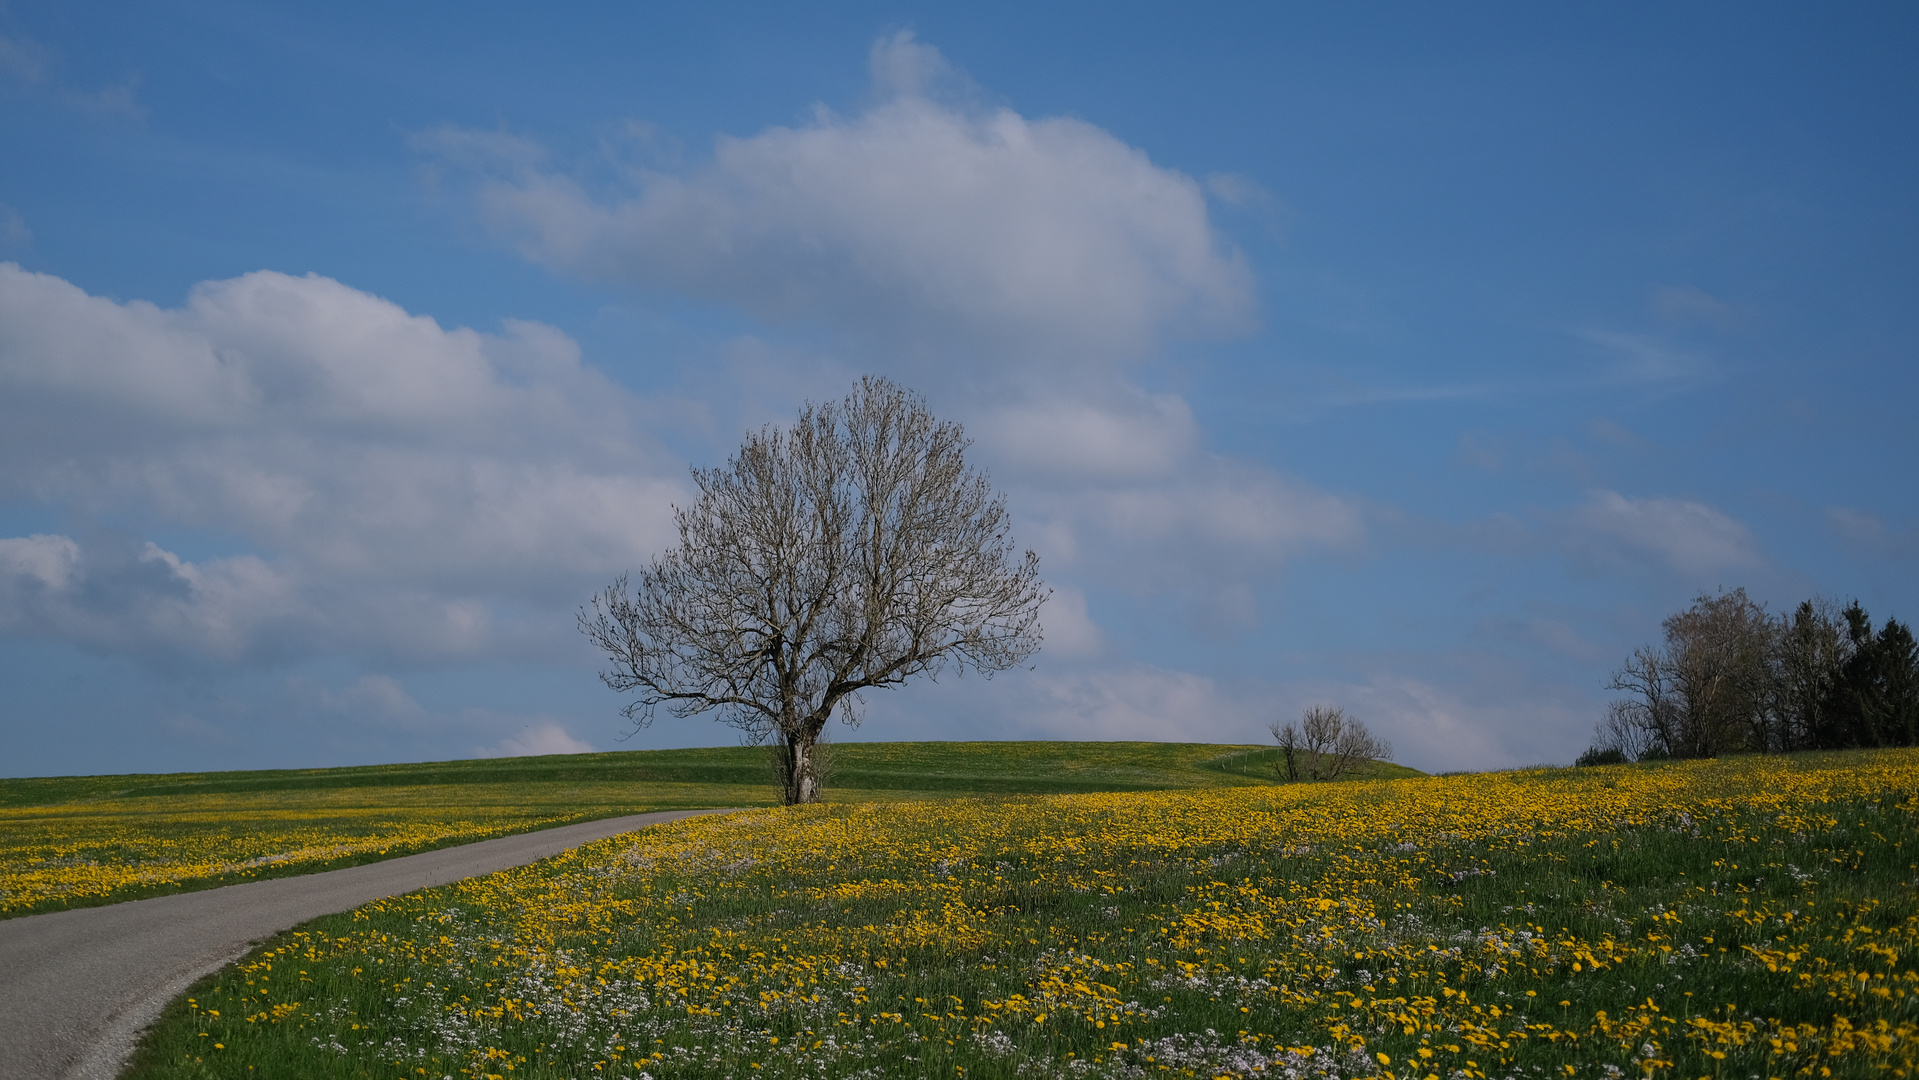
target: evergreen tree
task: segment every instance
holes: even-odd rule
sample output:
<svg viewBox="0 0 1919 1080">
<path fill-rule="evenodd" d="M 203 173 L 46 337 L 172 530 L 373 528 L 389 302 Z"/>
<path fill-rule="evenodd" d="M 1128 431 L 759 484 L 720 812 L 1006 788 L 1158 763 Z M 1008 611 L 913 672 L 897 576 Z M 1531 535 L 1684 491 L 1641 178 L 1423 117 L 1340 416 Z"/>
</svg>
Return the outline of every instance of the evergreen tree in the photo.
<svg viewBox="0 0 1919 1080">
<path fill-rule="evenodd" d="M 1778 640 L 1776 707 L 1779 740 L 1774 749 L 1788 751 L 1833 745 L 1839 716 L 1835 708 L 1845 665 L 1852 654 L 1852 644 L 1839 608 L 1830 600 L 1818 597 L 1800 603 L 1789 619 L 1782 618 Z"/>
<path fill-rule="evenodd" d="M 1879 745 L 1909 746 L 1919 742 L 1919 649 L 1909 628 L 1896 620 L 1889 618 L 1873 641 L 1870 673 L 1869 720 Z"/>
</svg>

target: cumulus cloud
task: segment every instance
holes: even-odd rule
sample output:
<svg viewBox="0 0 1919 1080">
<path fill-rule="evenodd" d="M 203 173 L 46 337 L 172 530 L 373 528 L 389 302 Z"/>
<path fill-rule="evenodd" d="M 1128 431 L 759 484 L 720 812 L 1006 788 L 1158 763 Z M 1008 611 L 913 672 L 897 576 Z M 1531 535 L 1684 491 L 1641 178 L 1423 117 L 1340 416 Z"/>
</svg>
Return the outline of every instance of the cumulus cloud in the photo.
<svg viewBox="0 0 1919 1080">
<path fill-rule="evenodd" d="M 1072 739 L 1243 743 L 1263 732 L 1265 722 L 1257 704 L 1234 697 L 1209 676 L 1137 663 L 1105 669 L 1038 674 L 1026 684 L 1033 696 L 1019 705 L 1020 718 L 1035 733 L 1051 738 Z"/>
<path fill-rule="evenodd" d="M 1088 397 L 1024 398 L 989 413 L 982 422 L 971 427 L 1012 475 L 1043 481 L 1075 483 L 1121 480 L 1164 479 L 1192 459 L 1201 435 L 1188 405 L 1176 395 L 1150 395 L 1127 389 L 1099 401 Z"/>
<path fill-rule="evenodd" d="M 680 172 L 640 171 L 626 190 L 599 194 L 574 175 L 544 167 L 519 144 L 508 145 L 478 193 L 484 214 L 534 259 L 578 275 L 680 292 L 726 303 L 776 322 L 823 319 L 856 336 L 904 340 L 940 353 L 962 341 L 980 361 L 1027 362 L 1037 349 L 1059 360 L 1106 362 L 1140 356 L 1167 332 L 1230 332 L 1248 325 L 1254 308 L 1244 259 L 1214 231 L 1202 185 L 1089 123 L 1066 117 L 1030 119 L 1008 109 L 975 109 L 928 96 L 953 73 L 937 52 L 902 33 L 876 44 L 871 62 L 879 103 L 853 117 L 818 108 L 808 123 L 716 140 L 710 164 Z M 485 141 L 468 132 L 444 130 L 421 135 L 421 147 L 472 158 Z"/>
<path fill-rule="evenodd" d="M 1216 460 L 1210 475 L 1190 476 L 1181 485 L 1158 488 L 1124 488 L 1087 494 L 1088 516 L 1124 536 L 1155 545 L 1203 546 L 1213 551 L 1261 560 L 1276 560 L 1310 546 L 1334 546 L 1357 541 L 1363 532 L 1357 508 L 1350 501 L 1290 482 L 1263 469 L 1228 460 Z"/>
<path fill-rule="evenodd" d="M 1224 457 L 1204 449 L 1202 431 L 1186 402 L 1176 395 L 1146 393 L 1121 384 L 1102 389 L 1080 386 L 1077 397 L 1061 391 L 986 408 L 982 421 L 969 426 L 997 477 L 1008 478 L 1023 528 L 1052 567 L 1133 592 L 1178 595 L 1205 626 L 1244 626 L 1256 618 L 1251 587 L 1305 553 L 1354 549 L 1365 541 L 1364 515 L 1355 501 L 1329 493 L 1257 463 Z"/>
<path fill-rule="evenodd" d="M 1529 696 L 1509 686 L 1475 687 L 1470 693 L 1403 674 L 1384 674 L 1338 690 L 1326 699 L 1344 704 L 1374 732 L 1393 744 L 1395 760 L 1429 772 L 1458 769 L 1485 769 L 1571 761 L 1591 731 L 1592 715 L 1578 706 L 1547 696 Z"/>
<path fill-rule="evenodd" d="M 198 286 L 180 309 L 94 297 L 60 279 L 0 263 L 0 494 L 57 505 L 88 516 L 154 522 L 240 538 L 248 553 L 190 561 L 152 544 L 129 546 L 104 537 L 33 536 L 0 541 L 0 625 L 12 633 L 49 635 L 94 647 L 239 660 L 343 649 L 422 656 L 476 655 L 497 639 L 495 613 L 504 604 L 549 608 L 574 600 L 587 581 L 634 566 L 670 538 L 669 503 L 683 491 L 673 460 L 636 433 L 630 398 L 580 362 L 576 345 L 550 326 L 509 321 L 497 335 L 450 328 L 327 278 L 262 272 Z"/>
<path fill-rule="evenodd" d="M 1088 122 L 991 108 L 939 52 L 901 33 L 874 44 L 871 107 L 718 141 L 703 165 L 629 170 L 612 190 L 562 166 L 538 143 L 510 133 L 443 129 L 418 138 L 455 175 L 478 176 L 481 211 L 535 259 L 568 272 L 728 304 L 770 324 L 826 324 L 840 343 L 803 378 L 772 360 L 776 378 L 705 387 L 703 423 L 720 439 L 776 384 L 806 398 L 838 393 L 849 362 L 923 387 L 980 439 L 979 457 L 1011 488 L 1023 538 L 1042 548 L 1057 593 L 1046 614 L 1051 656 L 1096 665 L 1110 645 L 1086 604 L 1089 585 L 1175 593 L 1211 622 L 1250 622 L 1253 584 L 1304 551 L 1352 546 L 1365 538 L 1357 506 L 1263 467 L 1214 455 L 1185 400 L 1131 385 L 1130 367 L 1173 335 L 1235 333 L 1255 318 L 1246 262 L 1212 226 L 1207 199 L 1248 206 L 1266 197 L 1240 177 L 1190 178 Z M 576 345 L 552 327 L 506 320 L 496 333 L 449 327 L 336 281 L 264 271 L 197 286 L 179 308 L 93 296 L 66 281 L 0 263 L 0 496 L 60 507 L 77 519 L 221 538 L 212 554 L 97 529 L 0 539 L 0 630 L 141 656 L 252 665 L 335 655 L 452 662 L 552 649 L 583 589 L 642 560 L 672 538 L 667 504 L 685 496 L 676 461 L 635 432 L 640 404 L 582 363 Z M 1118 663 L 1046 684 L 1042 712 L 1087 734 L 1198 737 L 1240 709 L 1203 677 Z M 455 722 L 419 706 L 391 677 L 371 674 L 313 706 L 427 731 Z M 494 754 L 584 750 L 556 719 L 461 715 Z"/>
<path fill-rule="evenodd" d="M 1654 561 L 1690 579 L 1704 580 L 1720 572 L 1750 570 L 1766 565 L 1747 526 L 1714 508 L 1699 502 L 1666 498 L 1631 498 L 1609 490 L 1594 490 L 1584 503 L 1565 516 L 1569 544 L 1583 557 L 1609 560 Z"/>
<path fill-rule="evenodd" d="M 609 186 L 513 133 L 439 129 L 416 137 L 421 150 L 477 175 L 480 213 L 533 259 L 568 273 L 723 303 L 776 327 L 801 321 L 830 328 L 842 358 L 917 386 L 966 419 L 982 460 L 1011 491 L 1022 529 L 1056 572 L 1064 567 L 1145 588 L 1172 587 L 1209 612 L 1201 621 L 1243 624 L 1254 616 L 1247 576 L 1259 577 L 1306 549 L 1350 545 L 1363 535 L 1356 507 L 1268 469 L 1207 453 L 1200 424 L 1180 395 L 1143 391 L 1128 380 L 1132 365 L 1174 335 L 1235 333 L 1252 325 L 1256 304 L 1247 262 L 1215 229 L 1207 201 L 1250 207 L 1267 197 L 1246 178 L 1221 175 L 1202 181 L 1164 166 L 1107 131 L 1072 117 L 1035 118 L 979 103 L 984 96 L 937 50 L 902 32 L 879 39 L 871 50 L 872 104 L 850 115 L 818 107 L 806 123 L 716 140 L 710 160 L 691 167 L 627 169 Z M 807 369 L 816 385 L 841 383 L 836 364 L 793 354 L 774 367 Z"/>
<path fill-rule="evenodd" d="M 194 565 L 151 543 L 113 537 L 85 548 L 66 536 L 37 535 L 0 539 L 0 632 L 59 638 L 104 651 L 143 651 L 165 641 L 174 649 L 207 659 L 236 660 L 267 650 L 273 638 L 304 630 L 308 615 L 285 577 L 258 557 L 243 556 Z"/>
<path fill-rule="evenodd" d="M 591 753 L 597 749 L 593 745 L 575 738 L 558 722 L 549 720 L 526 724 L 518 734 L 506 737 L 493 746 L 475 747 L 472 752 L 476 757 L 513 757 L 545 755 Z"/>
<path fill-rule="evenodd" d="M 1461 650 L 1423 656 L 1321 653 L 1274 660 L 1274 668 L 1261 676 L 1232 676 L 1111 657 L 1076 662 L 1062 658 L 997 680 L 955 680 L 931 689 L 912 706 L 893 696 L 877 697 L 864 737 L 895 739 L 927 738 L 929 714 L 975 738 L 1129 740 L 1271 745 L 1270 724 L 1295 719 L 1314 704 L 1339 705 L 1394 747 L 1394 761 L 1425 771 L 1501 768 L 1572 760 L 1587 744 L 1602 703 L 1550 680 L 1538 679 L 1499 654 Z"/>
<path fill-rule="evenodd" d="M 1184 456 L 1170 476 L 1127 483 L 1094 484 L 1021 491 L 1023 503 L 1039 511 L 1034 543 L 1056 568 L 1138 596 L 1156 596 L 1177 601 L 1191 625 L 1209 635 L 1235 631 L 1257 622 L 1256 586 L 1282 572 L 1291 560 L 1310 553 L 1352 550 L 1364 544 L 1367 530 L 1357 503 L 1289 479 L 1259 465 L 1198 453 Z"/>
<path fill-rule="evenodd" d="M 368 674 L 360 677 L 337 694 L 322 690 L 319 699 L 323 706 L 372 716 L 382 720 L 413 720 L 426 715 L 426 711 L 397 678 L 388 675 Z"/>
<path fill-rule="evenodd" d="M 956 91 L 963 94 L 976 91 L 971 81 L 948 61 L 938 49 L 919 42 L 911 30 L 901 30 L 877 39 L 869 51 L 869 70 L 876 95 L 885 100 L 907 97 L 929 97 Z"/>
<path fill-rule="evenodd" d="M 1041 613 L 1044 633 L 1044 648 L 1049 657 L 1082 658 L 1099 655 L 1104 645 L 1104 635 L 1089 615 L 1086 595 L 1082 589 L 1067 584 L 1054 588 Z"/>
</svg>

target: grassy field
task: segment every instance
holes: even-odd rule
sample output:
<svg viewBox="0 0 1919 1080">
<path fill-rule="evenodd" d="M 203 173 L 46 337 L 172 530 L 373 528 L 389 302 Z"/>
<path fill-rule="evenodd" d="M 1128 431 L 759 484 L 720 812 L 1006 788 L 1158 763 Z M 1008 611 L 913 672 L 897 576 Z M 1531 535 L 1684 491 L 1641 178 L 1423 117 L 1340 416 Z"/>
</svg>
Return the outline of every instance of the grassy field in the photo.
<svg viewBox="0 0 1919 1080">
<path fill-rule="evenodd" d="M 774 797 L 763 750 L 735 747 L 480 760 L 328 769 L 0 780 L 0 918 L 332 868 L 576 821 L 663 809 L 767 805 Z M 851 743 L 834 746 L 829 799 L 838 802 L 941 797 L 958 792 L 1029 793 L 1144 790 L 1271 783 L 1261 748 L 1188 744 L 1034 743 Z"/>
<path fill-rule="evenodd" d="M 1886 751 L 1312 785 L 1200 783 L 1169 790 L 832 804 L 703 818 L 584 847 L 552 861 L 378 903 L 286 934 L 179 1000 L 145 1041 L 134 1075 L 144 1078 L 282 1076 L 358 1078 L 979 1077 L 1597 1078 L 1906 1077 L 1919 1065 L 1919 854 L 1919 751 Z"/>
</svg>

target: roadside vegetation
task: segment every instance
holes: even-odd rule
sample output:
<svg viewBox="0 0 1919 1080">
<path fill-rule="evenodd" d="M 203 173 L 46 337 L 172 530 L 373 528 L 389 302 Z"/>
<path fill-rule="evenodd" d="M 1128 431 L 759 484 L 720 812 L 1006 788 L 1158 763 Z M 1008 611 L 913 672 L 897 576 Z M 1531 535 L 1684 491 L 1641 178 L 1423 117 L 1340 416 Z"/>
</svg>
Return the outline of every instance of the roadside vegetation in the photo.
<svg viewBox="0 0 1919 1080">
<path fill-rule="evenodd" d="M 0 918 L 347 866 L 481 839 L 593 819 L 665 809 L 766 806 L 779 798 L 765 748 L 735 747 L 610 753 L 325 769 L 0 780 Z M 1132 790 L 1271 783 L 1271 750 L 1202 744 L 998 742 L 994 743 L 859 743 L 830 746 L 831 802 L 940 797 L 954 793 L 1033 793 Z"/>
<path fill-rule="evenodd" d="M 1692 1078 L 1909 1076 L 1919 1061 L 1919 899 L 1915 899 L 1919 751 L 1879 750 L 1340 783 L 1194 785 L 1181 790 L 828 803 L 701 818 L 589 845 L 539 864 L 373 904 L 287 933 L 178 1000 L 145 1041 L 133 1075 L 143 1078 L 274 1076 L 329 1077 L 1091 1077 Z"/>
</svg>

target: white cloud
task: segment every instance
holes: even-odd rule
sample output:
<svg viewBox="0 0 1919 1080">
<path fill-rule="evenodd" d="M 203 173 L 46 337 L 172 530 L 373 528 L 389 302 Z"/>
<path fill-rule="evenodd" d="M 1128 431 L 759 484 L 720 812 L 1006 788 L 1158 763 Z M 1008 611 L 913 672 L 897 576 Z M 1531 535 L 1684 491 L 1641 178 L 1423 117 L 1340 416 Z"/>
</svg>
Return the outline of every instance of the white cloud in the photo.
<svg viewBox="0 0 1919 1080">
<path fill-rule="evenodd" d="M 1089 615 L 1084 591 L 1073 585 L 1054 585 L 1052 594 L 1042 608 L 1042 622 L 1044 629 L 1044 650 L 1049 657 L 1082 658 L 1099 655 L 1104 645 L 1104 634 Z"/>
<path fill-rule="evenodd" d="M 1231 551 L 1260 560 L 1275 560 L 1309 546 L 1338 546 L 1360 540 L 1362 527 L 1356 506 L 1346 500 L 1293 483 L 1265 470 L 1241 463 L 1222 461 L 1207 475 L 1184 477 L 1182 483 L 1159 488 L 1129 488 L 1087 495 L 1094 517 L 1124 535 L 1148 541 Z"/>
<path fill-rule="evenodd" d="M 1256 304 L 1247 262 L 1213 228 L 1207 198 L 1251 206 L 1268 198 L 1247 178 L 1221 175 L 1204 182 L 1162 166 L 1108 132 L 1074 118 L 1033 118 L 976 104 L 981 96 L 938 51 L 901 32 L 875 42 L 870 59 L 875 103 L 850 116 L 819 107 L 807 123 L 716 140 L 711 160 L 699 167 L 627 171 L 609 191 L 513 134 L 444 129 L 419 136 L 419 147 L 466 168 L 485 166 L 477 197 L 483 214 L 534 259 L 567 272 L 717 301 L 769 322 L 821 321 L 837 332 L 841 356 L 925 390 L 980 440 L 979 457 L 1012 492 L 1023 539 L 1038 546 L 1054 571 L 1070 562 L 1135 588 L 1169 588 L 1196 596 L 1204 621 L 1243 624 L 1254 616 L 1249 576 L 1260 577 L 1303 550 L 1353 545 L 1364 535 L 1355 506 L 1266 469 L 1206 454 L 1200 425 L 1180 395 L 1145 392 L 1127 381 L 1129 365 L 1173 335 L 1231 333 L 1251 326 Z M 816 385 L 839 383 L 834 362 L 789 355 L 780 368 L 806 368 Z M 757 338 L 742 351 L 767 351 Z"/>
<path fill-rule="evenodd" d="M 0 492 L 80 511 L 239 537 L 251 552 L 200 560 L 104 538 L 32 537 L 0 541 L 0 625 L 97 647 L 242 660 L 338 650 L 448 657 L 479 654 L 497 642 L 501 604 L 569 609 L 595 580 L 635 566 L 670 539 L 669 502 L 685 493 L 674 461 L 637 433 L 631 399 L 580 362 L 576 345 L 550 326 L 508 321 L 499 335 L 449 328 L 326 278 L 261 272 L 199 286 L 180 309 L 94 297 L 59 279 L 0 263 Z"/>
<path fill-rule="evenodd" d="M 526 724 L 517 735 L 507 737 L 491 747 L 475 747 L 472 752 L 476 757 L 510 757 L 590 753 L 596 750 L 594 746 L 571 736 L 561 724 L 552 720 Z"/>
<path fill-rule="evenodd" d="M 368 674 L 360 677 L 337 695 L 321 690 L 320 701 L 323 706 L 370 715 L 382 720 L 411 720 L 427 715 L 425 710 L 398 679 L 386 675 Z"/>
<path fill-rule="evenodd" d="M 52 592 L 64 590 L 73 578 L 80 559 L 79 546 L 68 537 L 37 534 L 28 537 L 0 539 L 0 587 L 12 591 L 38 590 Z M 18 600 L 0 609 L 0 614 L 15 610 Z"/>
<path fill-rule="evenodd" d="M 1196 454 L 1181 461 L 1179 470 L 1162 480 L 1104 486 L 1087 485 L 1019 493 L 1023 505 L 1037 506 L 1044 517 L 1037 534 L 1042 554 L 1102 583 L 1140 595 L 1157 593 L 1186 598 L 1204 631 L 1246 626 L 1257 617 L 1251 593 L 1254 585 L 1279 573 L 1290 560 L 1307 553 L 1357 549 L 1367 535 L 1360 509 L 1354 502 L 1291 480 L 1258 465 Z"/>
<path fill-rule="evenodd" d="M 1568 763 L 1585 744 L 1577 741 L 1589 734 L 1592 718 L 1552 699 L 1515 700 L 1510 688 L 1485 688 L 1471 701 L 1452 690 L 1405 675 L 1382 675 L 1346 689 L 1332 697 L 1393 745 L 1395 761 L 1430 772 L 1503 768 L 1553 762 Z"/>
<path fill-rule="evenodd" d="M 1234 332 L 1248 325 L 1254 304 L 1246 262 L 1213 230 L 1201 185 L 1090 124 L 1069 117 L 1028 119 L 1008 109 L 971 109 L 935 101 L 926 91 L 951 73 L 936 51 L 898 34 L 874 46 L 872 66 L 881 102 L 851 118 L 819 107 L 809 123 L 716 140 L 711 164 L 687 172 L 641 172 L 627 193 L 599 196 L 573 175 L 541 168 L 517 142 L 509 146 L 478 194 L 488 220 L 517 238 L 527 256 L 573 273 L 671 290 L 728 303 L 774 321 L 826 319 L 862 339 L 902 340 L 944 356 L 958 342 L 979 363 L 1020 365 L 1042 352 L 1053 362 L 1104 364 L 1141 355 L 1167 332 Z M 450 146 L 470 157 L 482 140 L 467 133 L 441 130 L 421 138 L 423 148 Z"/>
<path fill-rule="evenodd" d="M 1271 745 L 1270 725 L 1298 718 L 1310 704 L 1338 705 L 1392 745 L 1395 761 L 1423 771 L 1479 770 L 1571 761 L 1588 743 L 1602 703 L 1549 680 L 1537 680 L 1495 653 L 1450 652 L 1436 656 L 1319 654 L 1305 663 L 1298 657 L 1273 661 L 1293 671 L 1341 668 L 1343 676 L 1225 677 L 1115 657 L 1076 662 L 1063 658 L 993 680 L 954 680 L 915 691 L 912 705 L 900 695 L 877 695 L 861 738 L 904 739 L 935 737 L 928 728 L 965 731 L 965 737 L 1001 739 L 1123 740 Z M 1409 663 L 1435 669 L 1428 673 L 1408 673 Z"/>
<path fill-rule="evenodd" d="M 1441 672 L 1425 677 L 1405 672 L 1406 656 L 1345 656 L 1344 663 L 1357 663 L 1363 670 L 1350 679 L 1300 679 L 1269 686 L 1263 698 L 1261 734 L 1273 720 L 1295 720 L 1312 704 L 1336 705 L 1391 745 L 1395 762 L 1427 772 L 1499 769 L 1546 763 L 1569 763 L 1589 742 L 1597 703 L 1574 698 L 1552 683 L 1537 683 L 1495 655 L 1457 652 L 1437 658 Z"/>
<path fill-rule="evenodd" d="M 454 167 L 491 169 L 478 192 L 484 212 L 539 260 L 568 271 L 720 302 L 769 321 L 825 321 L 839 342 L 795 376 L 788 342 L 766 344 L 765 378 L 747 378 L 751 356 L 715 368 L 684 412 L 726 444 L 743 419 L 789 418 L 793 396 L 838 395 L 850 363 L 924 388 L 981 439 L 980 458 L 1011 484 L 1021 539 L 1040 546 L 1057 591 L 1045 614 L 1052 657 L 1098 664 L 1110 645 L 1085 603 L 1089 583 L 1171 593 L 1214 624 L 1252 621 L 1254 585 L 1297 554 L 1363 542 L 1358 507 L 1260 466 L 1211 454 L 1184 398 L 1130 386 L 1127 369 L 1172 335 L 1236 333 L 1255 317 L 1250 272 L 1209 220 L 1207 196 L 1252 205 L 1266 196 L 1236 177 L 1200 184 L 1087 122 L 981 107 L 938 52 L 897 34 L 874 45 L 872 108 L 717 142 L 707 165 L 630 174 L 613 195 L 554 165 L 540 145 L 511 134 L 440 130 L 418 140 Z M 0 493 L 95 518 L 226 538 L 212 555 L 93 534 L 0 539 L 0 629 L 145 656 L 250 664 L 341 655 L 392 661 L 460 661 L 577 646 L 569 611 L 603 577 L 637 565 L 672 537 L 666 504 L 685 495 L 677 463 L 635 432 L 648 409 L 582 364 L 576 345 L 552 327 L 507 321 L 496 334 L 446 326 L 336 281 L 264 272 L 198 286 L 180 308 L 100 298 L 58 279 L 0 264 Z M 1117 662 L 1046 678 L 1031 721 L 1058 734 L 1244 741 L 1265 722 L 1203 676 Z M 327 710 L 422 732 L 455 730 L 497 755 L 588 750 L 551 717 L 445 716 L 421 708 L 396 680 L 374 674 L 315 700 Z"/>
<path fill-rule="evenodd" d="M 1095 401 L 1086 396 L 1051 400 L 1026 399 L 993 412 L 981 423 L 970 427 L 1011 474 L 1064 482 L 1164 478 L 1192 459 L 1201 434 L 1188 406 L 1179 396 L 1122 391 L 1109 401 Z"/>
<path fill-rule="evenodd" d="M 981 423 L 970 425 L 995 476 L 1009 479 L 1023 537 L 1054 567 L 1136 593 L 1162 592 L 1183 597 L 1204 626 L 1245 626 L 1257 617 L 1251 588 L 1296 557 L 1314 551 L 1349 550 L 1363 543 L 1366 531 L 1359 505 L 1253 463 L 1205 452 L 1200 428 L 1183 398 L 1115 385 L 1100 390 L 1080 385 L 1077 397 L 1063 391 L 990 409 Z"/>
<path fill-rule="evenodd" d="M 1159 429 L 1140 425 L 1137 439 L 1127 440 L 1128 422 L 1094 410 L 1062 411 L 1051 425 L 1043 413 L 1015 414 L 1018 428 L 1002 414 L 986 426 L 984 446 L 992 460 L 1014 458 L 1015 464 L 995 471 L 1016 476 L 1010 490 L 1022 541 L 1032 546 L 1056 575 L 1063 570 L 1077 580 L 1172 602 L 1188 622 L 1207 635 L 1234 632 L 1258 622 L 1257 586 L 1278 576 L 1293 559 L 1310 554 L 1356 550 L 1366 542 L 1365 522 L 1359 504 L 1250 463 L 1199 451 L 1184 404 L 1174 397 L 1167 412 L 1181 421 Z"/>
<path fill-rule="evenodd" d="M 1580 556 L 1660 562 L 1685 577 L 1702 581 L 1720 572 L 1756 569 L 1766 564 L 1747 527 L 1715 508 L 1697 502 L 1664 498 L 1634 499 L 1606 489 L 1591 491 L 1586 502 L 1565 515 L 1568 541 Z"/>
<path fill-rule="evenodd" d="M 883 99 L 932 96 L 955 87 L 963 91 L 971 89 L 970 81 L 961 73 L 935 48 L 918 42 L 912 31 L 902 30 L 876 40 L 869 52 L 869 68 L 875 93 Z"/>
<path fill-rule="evenodd" d="M 0 631 L 58 638 L 101 650 L 144 652 L 166 642 L 166 651 L 222 660 L 240 659 L 268 649 L 274 630 L 288 630 L 307 620 L 286 579 L 264 561 L 250 556 L 222 559 L 195 566 L 154 545 L 115 537 L 86 548 L 64 535 L 0 539 Z"/>
<path fill-rule="evenodd" d="M 1020 718 L 1037 736 L 1064 739 L 1245 743 L 1261 741 L 1267 721 L 1256 705 L 1228 695 L 1213 679 L 1198 674 L 1140 664 L 1099 670 L 1037 674 L 1026 684 L 1034 696 L 1019 705 Z"/>
<path fill-rule="evenodd" d="M 179 309 L 94 297 L 62 280 L 0 263 L 0 491 L 112 520 L 160 523 L 239 539 L 249 551 L 198 558 L 91 534 L 8 539 L 0 550 L 0 628 L 114 651 L 251 664 L 341 654 L 424 661 L 502 654 L 525 645 L 536 623 L 543 653 L 562 646 L 564 613 L 600 579 L 636 566 L 672 539 L 668 504 L 686 496 L 671 459 L 634 432 L 638 404 L 580 362 L 576 345 L 551 327 L 509 321 L 498 335 L 451 328 L 329 279 L 261 272 L 199 286 Z M 1254 618 L 1249 583 L 1310 548 L 1350 546 L 1364 536 L 1356 507 L 1261 468 L 1203 454 L 1193 416 L 1180 398 L 1119 388 L 1004 407 L 983 424 L 988 459 L 1012 463 L 1025 527 L 1056 570 L 1073 563 L 1108 582 L 1186 594 L 1207 621 L 1241 625 Z M 1102 635 L 1081 608 L 1056 614 L 1055 643 L 1068 652 L 1097 650 Z"/>
</svg>

